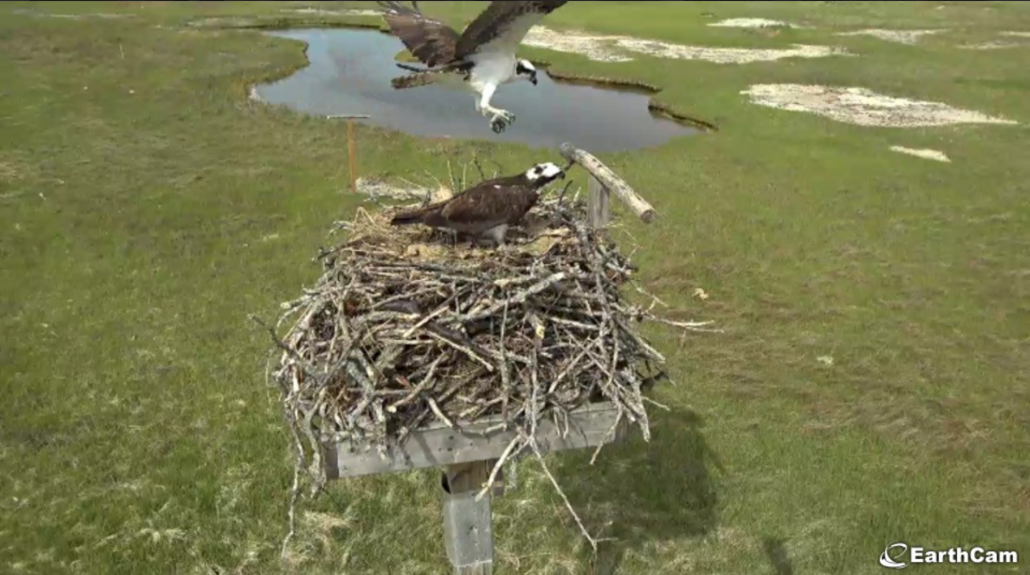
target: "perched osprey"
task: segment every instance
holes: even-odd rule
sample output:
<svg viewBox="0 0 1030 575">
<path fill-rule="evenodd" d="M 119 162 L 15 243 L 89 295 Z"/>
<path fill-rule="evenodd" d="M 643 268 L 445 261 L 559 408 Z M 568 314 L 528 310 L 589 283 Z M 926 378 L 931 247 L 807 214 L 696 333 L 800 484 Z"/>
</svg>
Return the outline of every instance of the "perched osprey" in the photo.
<svg viewBox="0 0 1030 575">
<path fill-rule="evenodd" d="M 447 200 L 396 215 L 391 221 L 391 225 L 423 224 L 431 227 L 448 229 L 478 237 L 489 237 L 499 246 L 503 245 L 506 232 L 510 226 L 518 224 L 522 218 L 535 204 L 543 187 L 556 179 L 565 177 L 564 170 L 552 163 L 537 164 L 522 174 L 483 181 Z"/>
<path fill-rule="evenodd" d="M 530 29 L 545 16 L 565 4 L 566 0 L 537 0 L 533 1 L 494 1 L 461 34 L 437 20 L 424 16 L 414 0 L 411 9 L 395 1 L 379 1 L 384 8 L 384 17 L 393 34 L 401 39 L 410 52 L 426 65 L 426 69 L 399 64 L 401 68 L 418 72 L 391 81 L 395 90 L 442 82 L 459 85 L 476 93 L 476 110 L 491 118 L 491 126 L 494 132 L 500 132 L 516 118 L 513 113 L 492 106 L 490 102 L 499 86 L 520 79 L 525 79 L 536 85 L 537 70 L 529 61 L 516 58 L 516 50 Z"/>
</svg>

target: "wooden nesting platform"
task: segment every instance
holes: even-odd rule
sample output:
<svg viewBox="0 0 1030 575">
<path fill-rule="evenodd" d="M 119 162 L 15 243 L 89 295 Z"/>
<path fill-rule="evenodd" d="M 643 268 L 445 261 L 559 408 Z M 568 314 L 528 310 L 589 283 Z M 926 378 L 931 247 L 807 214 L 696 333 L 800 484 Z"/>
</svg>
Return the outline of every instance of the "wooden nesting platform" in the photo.
<svg viewBox="0 0 1030 575">
<path fill-rule="evenodd" d="M 499 415 L 452 428 L 438 423 L 413 431 L 403 446 L 391 443 L 384 458 L 375 450 L 355 451 L 346 443 L 325 446 L 324 461 L 327 480 L 435 467 L 442 467 L 441 490 L 445 551 L 457 575 L 491 575 L 493 571 L 492 497 L 504 495 L 504 477 L 499 474 L 484 497 L 476 498 L 489 481 L 492 468 L 517 435 L 515 430 L 490 430 L 502 421 Z M 569 413 L 568 428 L 564 434 L 550 418 L 542 420 L 536 430 L 535 441 L 541 453 L 597 447 L 622 440 L 630 427 L 626 419 L 618 419 L 618 411 L 608 402 L 586 405 Z"/>
<path fill-rule="evenodd" d="M 388 442 L 384 457 L 376 450 L 356 451 L 347 443 L 324 445 L 322 454 L 327 480 L 438 467 L 442 469 L 441 488 L 446 553 L 457 575 L 488 575 L 492 574 L 493 554 L 491 497 L 503 495 L 503 476 L 498 475 L 494 484 L 484 491 L 496 462 L 504 458 L 517 433 L 514 429 L 497 429 L 502 420 L 499 415 L 467 423 L 457 422 L 453 428 L 442 423 L 435 423 L 413 430 L 404 443 Z M 534 437 L 540 453 L 599 447 L 603 444 L 619 441 L 626 435 L 630 424 L 610 402 L 588 404 L 569 412 L 567 433 L 563 433 L 552 420 L 545 418 L 539 422 Z M 597 228 L 606 226 L 610 217 L 609 203 L 612 193 L 645 223 L 653 223 L 657 217 L 655 210 L 626 183 L 595 157 L 566 143 L 559 150 L 570 164 L 580 164 L 590 175 L 588 182 L 590 226 Z"/>
<path fill-rule="evenodd" d="M 457 430 L 440 423 L 435 423 L 413 432 L 403 445 L 390 442 L 384 458 L 376 450 L 354 451 L 348 443 L 325 446 L 324 459 L 328 479 L 334 479 L 433 467 L 443 467 L 498 459 L 516 436 L 515 429 L 488 431 L 502 422 L 501 416 L 492 416 L 472 423 L 458 424 Z M 605 402 L 585 406 L 569 413 L 569 431 L 564 436 L 551 419 L 543 419 L 537 428 L 537 443 L 542 453 L 596 447 L 604 443 L 615 425 L 618 411 L 610 404 Z M 627 423 L 620 423 L 614 434 L 614 440 L 622 439 L 627 430 Z"/>
</svg>

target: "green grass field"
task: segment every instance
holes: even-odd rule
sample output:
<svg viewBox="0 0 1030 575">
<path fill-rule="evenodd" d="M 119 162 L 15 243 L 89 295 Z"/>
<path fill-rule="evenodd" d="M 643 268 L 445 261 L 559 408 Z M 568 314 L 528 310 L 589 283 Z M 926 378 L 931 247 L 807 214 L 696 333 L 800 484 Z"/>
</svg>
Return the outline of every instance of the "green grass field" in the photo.
<svg viewBox="0 0 1030 575">
<path fill-rule="evenodd" d="M 521 463 L 516 488 L 495 502 L 496 573 L 573 574 L 873 574 L 884 546 L 898 540 L 932 549 L 974 545 L 1021 552 L 1017 566 L 937 565 L 915 569 L 927 573 L 1026 573 L 1030 564 L 1030 88 L 1030 47 L 984 51 L 958 50 L 957 44 L 995 40 L 1001 30 L 1030 31 L 1030 4 L 1011 2 L 573 3 L 550 17 L 547 25 L 713 46 L 782 47 L 797 43 L 844 46 L 860 56 L 733 65 L 645 58 L 615 65 L 536 48 L 524 52 L 567 71 L 640 80 L 662 86 L 661 101 L 719 126 L 719 132 L 680 139 L 656 149 L 602 156 L 662 214 L 655 226 L 630 223 L 645 284 L 687 318 L 715 320 L 726 333 L 687 336 L 660 328 L 648 331 L 668 357 L 675 384 L 655 391 L 671 412 L 653 411 L 653 442 L 634 439 L 608 449 L 592 468 L 587 453 L 555 454 L 547 459 L 589 527 L 615 539 L 593 554 L 535 461 Z M 346 135 L 341 125 L 248 101 L 248 86 L 304 66 L 303 46 L 250 31 L 186 28 L 190 19 L 223 16 L 283 17 L 280 3 L 0 3 L 0 525 L 0 572 L 35 574 L 446 573 L 436 473 L 428 471 L 336 482 L 304 512 L 289 560 L 279 559 L 293 460 L 276 393 L 263 379 L 269 340 L 246 318 L 250 312 L 269 318 L 320 272 L 311 259 L 335 219 L 348 217 L 362 201 L 347 193 Z M 739 92 L 754 83 L 857 85 L 896 96 L 937 101 L 1017 120 L 1018 126 L 967 125 L 919 129 L 868 128 L 752 105 Z M 513 170 L 550 158 L 516 145 L 421 140 L 363 126 L 358 129 L 361 173 L 388 176 L 446 175 L 446 161 L 463 162 L 474 150 Z M 807 22 L 815 27 L 772 35 L 705 26 L 714 17 L 764 17 Z M 870 28 L 949 28 L 912 46 L 834 33 Z M 423 4 L 455 24 L 475 16 L 482 2 Z M 943 149 L 953 163 L 933 162 L 889 152 L 889 145 Z M 38 14 L 127 14 L 126 18 L 54 18 Z M 698 286 L 711 294 L 706 302 L 690 296 Z"/>
</svg>

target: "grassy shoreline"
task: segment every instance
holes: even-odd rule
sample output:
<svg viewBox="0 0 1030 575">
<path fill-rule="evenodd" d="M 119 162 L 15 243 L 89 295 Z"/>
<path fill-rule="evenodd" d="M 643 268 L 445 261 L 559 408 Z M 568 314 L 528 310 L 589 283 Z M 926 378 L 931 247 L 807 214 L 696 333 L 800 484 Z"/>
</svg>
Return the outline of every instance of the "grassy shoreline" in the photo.
<svg viewBox="0 0 1030 575">
<path fill-rule="evenodd" d="M 716 320 L 728 332 L 682 339 L 670 331 L 653 330 L 677 382 L 656 395 L 672 412 L 654 411 L 655 439 L 614 446 L 591 469 L 588 454 L 557 455 L 549 460 L 587 525 L 618 538 L 594 558 L 535 464 L 521 465 L 516 489 L 494 505 L 498 572 L 542 573 L 879 573 L 876 559 L 887 543 L 1014 549 L 1030 561 L 1030 411 L 1030 164 L 1018 157 L 1028 140 L 1030 48 L 973 52 L 955 46 L 1030 27 L 1030 10 L 1018 3 L 710 3 L 582 4 L 557 11 L 547 25 L 703 45 L 779 47 L 802 43 L 846 46 L 859 56 L 732 65 L 646 58 L 614 65 L 535 48 L 524 52 L 577 75 L 623 78 L 662 87 L 661 101 L 717 124 L 720 131 L 674 140 L 658 148 L 601 155 L 663 215 L 654 227 L 628 222 L 646 285 L 685 316 Z M 247 100 L 249 85 L 287 74 L 307 64 L 298 44 L 250 31 L 192 29 L 191 19 L 222 17 L 279 18 L 285 5 L 254 3 L 12 3 L 0 5 L 0 382 L 0 571 L 16 573 L 439 573 L 445 570 L 435 477 L 430 471 L 340 482 L 306 512 L 291 563 L 278 560 L 292 463 L 275 396 L 262 379 L 268 343 L 246 314 L 272 315 L 319 271 L 310 260 L 333 223 L 361 204 L 347 189 L 345 131 L 338 125 Z M 1018 120 L 1019 126 L 962 126 L 908 130 L 867 128 L 751 105 L 738 92 L 755 83 L 811 83 L 863 86 L 894 95 L 942 102 Z M 417 178 L 478 153 L 511 170 L 558 154 L 492 141 L 423 140 L 368 126 L 358 127 L 362 174 Z M 814 25 L 772 36 L 706 26 L 720 18 L 760 16 Z M 949 28 L 912 46 L 834 33 L 871 28 Z M 890 145 L 944 149 L 954 163 L 940 164 L 889 152 Z M 481 4 L 435 3 L 425 8 L 454 23 L 473 16 Z M 25 11 L 85 15 L 79 19 L 27 15 Z M 1017 573 L 1022 565 L 985 568 L 976 572 Z M 941 565 L 934 572 L 963 573 L 972 567 Z M 689 296 L 699 286 L 712 296 L 704 302 Z M 341 2 L 299 4 L 339 9 Z"/>
</svg>

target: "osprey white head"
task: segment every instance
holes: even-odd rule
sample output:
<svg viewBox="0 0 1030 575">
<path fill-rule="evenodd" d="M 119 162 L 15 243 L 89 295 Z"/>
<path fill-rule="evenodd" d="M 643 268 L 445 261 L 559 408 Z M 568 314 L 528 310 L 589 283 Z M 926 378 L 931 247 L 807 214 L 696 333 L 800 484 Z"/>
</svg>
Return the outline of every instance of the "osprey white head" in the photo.
<svg viewBox="0 0 1030 575">
<path fill-rule="evenodd" d="M 524 175 L 529 181 L 542 186 L 558 178 L 565 178 L 565 173 L 561 168 L 553 163 L 548 162 L 535 165 L 534 167 L 526 171 Z"/>
<path fill-rule="evenodd" d="M 526 59 L 518 59 L 516 62 L 516 75 L 517 77 L 529 80 L 533 85 L 537 85 L 537 71 L 534 65 Z"/>
</svg>

